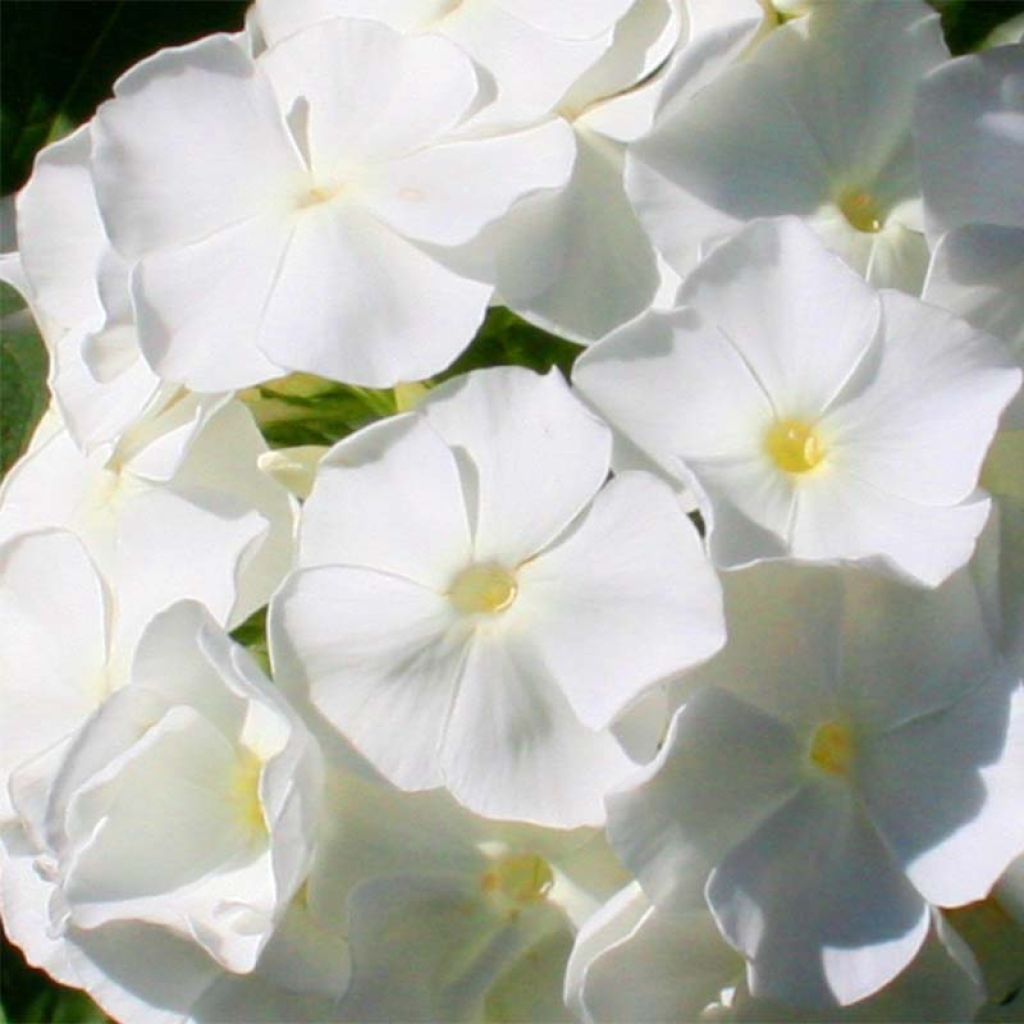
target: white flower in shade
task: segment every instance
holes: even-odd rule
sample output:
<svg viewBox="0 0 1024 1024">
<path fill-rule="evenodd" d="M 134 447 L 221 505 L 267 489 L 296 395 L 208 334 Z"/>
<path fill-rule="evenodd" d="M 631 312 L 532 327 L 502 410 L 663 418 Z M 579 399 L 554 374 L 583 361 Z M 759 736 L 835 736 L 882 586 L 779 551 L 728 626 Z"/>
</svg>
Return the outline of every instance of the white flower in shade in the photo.
<svg viewBox="0 0 1024 1024">
<path fill-rule="evenodd" d="M 16 256 L 20 277 L 9 280 L 27 300 L 50 355 L 49 386 L 72 435 L 84 450 L 113 441 L 138 418 L 149 404 L 160 402 L 160 381 L 141 357 L 130 303 L 129 268 L 112 249 L 99 214 L 91 174 L 91 130 L 87 125 L 38 153 L 32 176 L 17 197 L 17 219 L 20 248 Z"/>
<path fill-rule="evenodd" d="M 254 60 L 236 39 L 215 35 L 183 48 L 158 53 L 124 75 L 93 121 L 95 177 L 100 208 L 116 249 L 131 265 L 140 344 L 158 375 L 205 392 L 240 387 L 278 376 L 286 367 L 358 384 L 381 387 L 428 376 L 446 366 L 469 342 L 482 318 L 493 288 L 450 269 L 448 256 L 527 193 L 564 182 L 573 159 L 570 131 L 554 121 L 513 134 L 455 142 L 452 135 L 480 101 L 481 87 L 472 62 L 455 45 L 437 36 L 405 37 L 374 21 L 335 19 L 291 36 Z"/>
<path fill-rule="evenodd" d="M 0 540 L 43 528 L 66 529 L 78 535 L 115 594 L 116 615 L 110 632 L 114 657 L 129 657 L 143 626 L 158 611 L 177 600 L 193 597 L 206 605 L 221 624 L 232 628 L 265 603 L 291 564 L 296 503 L 282 487 L 259 470 L 257 461 L 267 448 L 246 408 L 237 401 L 179 393 L 176 399 L 154 409 L 121 436 L 117 444 L 83 454 L 52 412 L 43 420 L 26 455 L 11 471 L 0 490 Z"/>
<path fill-rule="evenodd" d="M 626 143 L 647 133 L 662 90 L 672 88 L 687 95 L 698 90 L 739 55 L 761 24 L 746 4 L 718 3 L 711 18 L 706 4 L 682 6 L 669 0 L 640 0 L 617 25 L 614 41 L 599 63 L 577 79 L 553 108 L 572 129 L 578 154 L 571 178 L 563 188 L 526 200 L 491 232 L 497 251 L 497 291 L 502 302 L 526 318 L 561 335 L 587 345 L 649 308 L 662 282 L 657 255 L 626 194 L 623 179 Z"/>
<path fill-rule="evenodd" d="M 717 249 L 685 280 L 676 310 L 639 319 L 590 349 L 576 364 L 573 377 L 577 389 L 618 430 L 676 477 L 693 483 L 708 524 L 710 549 L 717 564 L 733 567 L 768 557 L 789 556 L 804 560 L 871 560 L 932 586 L 967 561 L 988 514 L 989 500 L 976 489 L 980 467 L 1001 413 L 1020 385 L 1021 374 L 999 341 L 942 311 L 895 291 L 876 292 L 827 250 L 806 226 L 793 217 L 753 223 Z"/>
<path fill-rule="evenodd" d="M 301 520 L 299 566 L 270 605 L 272 658 L 281 685 L 309 696 L 313 703 L 389 780 L 410 791 L 445 785 L 468 807 L 484 815 L 566 827 L 603 821 L 602 793 L 630 767 L 607 727 L 650 687 L 713 653 L 724 642 L 717 583 L 695 531 L 667 485 L 644 473 L 624 474 L 603 487 L 609 470 L 610 432 L 573 399 L 557 371 L 544 378 L 520 368 L 497 368 L 454 380 L 432 392 L 419 411 L 373 425 L 339 444 L 322 460 Z"/>
<path fill-rule="evenodd" d="M 684 912 L 668 913 L 653 907 L 635 882 L 589 919 L 578 935 L 566 976 L 566 1001 L 585 1024 L 631 1020 L 653 1021 L 700 1020 L 756 1023 L 821 1021 L 821 1014 L 751 997 L 744 980 L 744 959 L 723 940 L 711 915 L 702 903 Z M 905 971 L 879 992 L 848 1007 L 830 1009 L 828 1021 L 890 1021 L 957 1024 L 973 1018 L 985 995 L 970 951 L 938 913 L 932 913 L 932 925 L 922 949 Z"/>
<path fill-rule="evenodd" d="M 438 34 L 454 42 L 493 78 L 494 98 L 469 120 L 471 128 L 490 128 L 535 122 L 548 116 L 574 81 L 610 48 L 615 24 L 637 0 L 563 0 L 553 12 L 551 6 L 517 0 L 296 0 L 256 0 L 252 26 L 270 47 L 301 29 L 339 16 L 377 20 L 406 35 Z"/>
<path fill-rule="evenodd" d="M 609 796 L 609 832 L 613 844 L 659 911 L 684 912 L 694 904 L 693 877 L 706 876 L 705 896 L 724 938 L 748 960 L 747 979 L 753 996 L 821 1010 L 862 1000 L 892 981 L 917 955 L 929 932 L 929 905 L 951 908 L 982 899 L 1024 845 L 1024 819 L 1016 811 L 1024 797 L 1024 693 L 1019 672 L 995 657 L 969 573 L 959 573 L 937 590 L 924 591 L 860 571 L 769 564 L 729 575 L 725 583 L 729 643 L 722 653 L 685 679 L 692 696 L 677 713 L 661 756 L 630 789 Z"/>
<path fill-rule="evenodd" d="M 928 262 L 911 128 L 915 88 L 923 75 L 948 58 L 936 12 L 918 0 L 896 2 L 816 4 L 808 14 L 770 33 L 750 55 L 685 103 L 676 103 L 667 89 L 651 132 L 630 147 L 625 170 L 626 190 L 656 248 L 679 273 L 686 274 L 704 251 L 752 218 L 796 214 L 812 225 L 829 246 L 876 285 L 897 287 L 918 295 Z"/>
<path fill-rule="evenodd" d="M 196 943 L 228 971 L 250 971 L 310 867 L 322 785 L 322 763 L 314 739 L 254 665 L 196 603 L 184 602 L 155 618 L 139 644 L 128 684 L 115 692 L 67 745 L 55 775 L 50 772 L 51 752 L 18 768 L 11 782 L 12 799 L 39 852 L 35 870 L 55 883 L 48 910 L 51 929 L 57 933 L 68 927 L 89 930 L 118 922 L 150 922 Z"/>
<path fill-rule="evenodd" d="M 1019 187 L 1020 168 L 1024 162 L 1024 45 L 1002 47 L 954 60 L 932 72 L 920 85 L 915 117 L 915 131 L 925 205 L 925 224 L 936 247 L 922 295 L 926 300 L 948 308 L 977 326 L 1006 339 L 1024 364 L 1024 191 Z M 1024 422 L 1024 408 L 1018 402 L 1015 413 Z"/>
</svg>

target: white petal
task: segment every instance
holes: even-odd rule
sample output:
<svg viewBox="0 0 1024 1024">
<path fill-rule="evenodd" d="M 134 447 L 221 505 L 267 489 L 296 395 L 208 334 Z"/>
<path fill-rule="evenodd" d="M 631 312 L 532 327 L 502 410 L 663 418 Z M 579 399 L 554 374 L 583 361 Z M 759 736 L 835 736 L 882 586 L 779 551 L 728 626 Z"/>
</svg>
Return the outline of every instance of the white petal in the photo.
<svg viewBox="0 0 1024 1024">
<path fill-rule="evenodd" d="M 516 200 L 537 190 L 562 186 L 567 182 L 576 152 L 575 140 L 569 126 L 559 118 L 525 131 L 433 146 L 383 164 L 359 191 L 360 200 L 370 211 L 404 237 L 449 247 L 470 241 L 488 224 L 506 213 Z"/>
<path fill-rule="evenodd" d="M 501 6 L 518 18 L 542 30 L 564 38 L 591 38 L 609 29 L 631 7 L 633 0 L 573 0 L 557 5 L 552 5 L 541 0 L 499 0 Z"/>
<path fill-rule="evenodd" d="M 750 959 L 750 986 L 753 994 L 792 1004 L 828 1009 L 846 1005 L 872 994 L 900 973 L 918 952 L 929 930 L 928 907 L 903 876 L 889 853 L 847 793 L 807 786 L 721 861 L 709 879 L 706 895 L 725 938 Z"/>
<path fill-rule="evenodd" d="M 573 398 L 557 369 L 543 377 L 516 366 L 479 371 L 456 379 L 432 391 L 420 410 L 452 449 L 460 449 L 458 459 L 473 531 L 475 558 L 480 561 L 496 560 L 513 565 L 535 554 L 561 532 L 595 494 L 609 472 L 610 432 Z"/>
<path fill-rule="evenodd" d="M 759 454 L 762 435 L 772 419 L 772 405 L 736 348 L 725 335 L 704 322 L 694 309 L 684 307 L 645 315 L 587 350 L 573 367 L 573 385 L 618 430 L 670 472 L 678 469 L 673 456 L 699 455 L 710 458 Z"/>
<path fill-rule="evenodd" d="M 95 177 L 101 210 L 116 248 L 129 259 L 158 249 L 198 240 L 224 228 L 272 210 L 285 211 L 304 168 L 269 88 L 236 38 L 215 35 L 178 49 L 161 51 L 139 64 L 117 82 L 114 99 L 101 107 L 93 124 Z M 212 273 L 205 279 L 207 286 L 222 275 Z"/>
<path fill-rule="evenodd" d="M 919 154 L 929 232 L 935 240 L 944 231 L 977 221 L 1024 228 L 1024 197 L 1014 184 L 1024 152 L 1024 63 L 1019 46 L 1009 46 L 961 57 L 936 69 L 920 86 L 915 118 L 915 135 Z"/>
<path fill-rule="evenodd" d="M 626 927 L 623 935 L 605 938 L 606 945 L 588 965 L 582 993 L 587 1022 L 648 1021 L 699 1020 L 708 1006 L 717 1003 L 721 992 L 742 975 L 743 961 L 722 938 L 711 915 L 703 908 L 676 917 L 649 907 L 638 922 L 629 922 L 633 906 L 626 906 L 620 915 Z M 577 939 L 577 946 L 588 937 L 590 921 Z"/>
<path fill-rule="evenodd" d="M 614 847 L 654 903 L 673 912 L 686 912 L 701 905 L 703 885 L 709 870 L 733 845 L 747 836 L 795 793 L 801 782 L 798 747 L 790 728 L 723 690 L 708 688 L 691 699 L 675 716 L 660 756 L 631 787 L 608 795 L 609 836 Z"/>
<path fill-rule="evenodd" d="M 560 828 L 602 824 L 604 819 L 603 794 L 621 781 L 632 765 L 609 732 L 595 732 L 582 725 L 545 669 L 516 634 L 500 627 L 493 630 L 478 629 L 471 643 L 445 733 L 441 755 L 445 783 L 461 803 L 483 816 L 519 820 Z"/>
<path fill-rule="evenodd" d="M 858 760 L 858 777 L 868 811 L 890 850 L 906 865 L 907 875 L 927 900 L 941 906 L 956 906 L 983 899 L 1012 860 L 1024 850 L 1024 824 L 1016 812 L 1024 797 L 1024 690 L 1018 678 L 1004 674 L 978 678 L 972 692 L 940 714 L 924 715 L 882 736 L 870 738 Z"/>
<path fill-rule="evenodd" d="M 772 717 L 788 723 L 799 731 L 809 725 L 835 716 L 845 660 L 841 654 L 847 579 L 833 568 L 795 565 L 790 562 L 771 562 L 722 574 L 728 643 L 714 658 L 680 679 L 673 689 L 682 695 L 710 685 L 725 689 Z"/>
<path fill-rule="evenodd" d="M 792 531 L 791 553 L 797 558 L 816 561 L 842 560 L 866 560 L 908 580 L 928 586 L 936 586 L 969 561 L 992 504 L 978 491 L 962 504 L 942 507 L 919 504 L 883 492 L 853 476 L 838 472 L 799 490 Z"/>
<path fill-rule="evenodd" d="M 513 612 L 529 632 L 529 639 L 583 723 L 594 729 L 606 728 L 614 717 L 650 686 L 711 656 L 726 640 L 719 585 L 694 527 L 685 516 L 670 488 L 649 474 L 630 473 L 616 478 L 600 492 L 568 537 L 523 567 L 518 575 L 519 590 Z"/>
<path fill-rule="evenodd" d="M 281 366 L 270 361 L 257 346 L 265 322 L 267 305 L 289 248 L 290 224 L 279 213 L 243 220 L 189 244 L 165 249 L 146 256 L 133 272 L 133 292 L 138 318 L 140 348 L 160 378 L 185 384 L 195 391 L 223 391 L 244 387 L 281 375 Z"/>
<path fill-rule="evenodd" d="M 514 921 L 506 922 L 481 896 L 477 880 L 444 874 L 373 879 L 355 888 L 348 904 L 354 973 L 353 981 L 339 1009 L 345 1020 L 425 1022 L 443 1020 L 468 1020 L 479 1014 L 484 997 L 497 972 L 520 952 L 527 932 Z"/>
<path fill-rule="evenodd" d="M 468 57 L 452 43 L 436 35 L 405 37 L 378 22 L 337 17 L 283 40 L 260 58 L 258 64 L 273 86 L 282 110 L 290 112 L 300 98 L 308 104 L 308 136 L 299 143 L 307 146 L 313 173 L 330 181 L 354 164 L 387 160 L 428 146 L 459 123 L 477 96 L 477 75 Z"/>
<path fill-rule="evenodd" d="M 994 435 L 1001 412 L 1020 386 L 1021 374 L 1002 345 L 949 314 L 897 292 L 883 292 L 885 337 L 818 424 L 823 437 L 829 437 L 831 474 L 848 475 L 880 491 L 921 505 L 940 506 L 961 502 L 975 490 L 984 454 Z"/>
<path fill-rule="evenodd" d="M 330 566 L 301 571 L 292 576 L 272 602 L 270 633 L 275 674 L 284 690 L 308 695 L 315 707 L 391 781 L 404 789 L 427 789 L 442 783 L 438 752 L 465 651 L 464 632 L 453 629 L 457 614 L 445 596 L 398 577 L 366 569 Z"/>
<path fill-rule="evenodd" d="M 98 328 L 103 321 L 104 312 L 97 284 L 101 260 L 109 245 L 97 206 L 89 169 L 91 137 L 88 125 L 40 151 L 35 162 L 32 176 L 17 198 L 20 255 L 24 272 L 32 289 L 34 301 L 53 322 L 65 328 Z"/>
<path fill-rule="evenodd" d="M 622 189 L 622 153 L 606 141 L 585 132 L 577 132 L 577 158 L 570 181 L 553 196 L 542 195 L 517 207 L 497 229 L 497 286 L 504 302 L 522 315 L 565 336 L 585 342 L 594 341 L 641 312 L 652 300 L 658 281 L 654 253 Z"/>
<path fill-rule="evenodd" d="M 1008 341 L 1020 359 L 1024 359 L 1024 229 L 973 223 L 950 232 L 940 239 L 932 258 L 922 295 L 924 300 L 949 310 L 981 330 L 987 331 Z"/>
<path fill-rule="evenodd" d="M 724 333 L 740 353 L 774 405 L 778 416 L 812 416 L 824 410 L 865 354 L 878 329 L 880 316 L 878 300 L 872 290 L 855 274 L 828 252 L 811 231 L 793 218 L 753 223 L 714 251 L 684 283 L 679 302 L 696 307 L 701 316 Z"/>
<path fill-rule="evenodd" d="M 321 461 L 312 493 L 303 508 L 299 557 L 302 567 L 332 564 L 358 565 L 398 575 L 440 592 L 446 591 L 456 573 L 471 561 L 471 540 L 460 480 L 454 454 L 423 418 L 413 413 L 376 423 L 339 443 Z"/>
<path fill-rule="evenodd" d="M 355 206 L 338 201 L 300 211 L 293 222 L 293 233 L 262 316 L 257 342 L 269 358 L 283 366 L 369 387 L 389 387 L 399 382 L 422 379 L 441 371 L 467 346 L 483 318 L 492 287 L 456 273 Z"/>
<path fill-rule="evenodd" d="M 0 761 L 0 817 L 8 818 L 10 810 L 7 782 L 13 768 L 44 752 L 83 723 L 106 694 L 107 597 L 103 583 L 80 541 L 70 533 L 50 531 L 23 535 L 0 548 L 0 660 L 5 712 Z"/>
</svg>

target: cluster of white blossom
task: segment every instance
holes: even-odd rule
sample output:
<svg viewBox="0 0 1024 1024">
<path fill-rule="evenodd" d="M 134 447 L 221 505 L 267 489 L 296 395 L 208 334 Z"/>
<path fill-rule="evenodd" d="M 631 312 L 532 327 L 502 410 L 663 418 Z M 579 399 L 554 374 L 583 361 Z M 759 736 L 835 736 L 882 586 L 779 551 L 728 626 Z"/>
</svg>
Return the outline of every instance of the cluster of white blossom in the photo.
<svg viewBox="0 0 1024 1024">
<path fill-rule="evenodd" d="M 918 0 L 255 0 L 244 30 L 156 53 L 125 74 L 91 121 L 42 151 L 17 202 L 17 250 L 0 258 L 0 275 L 25 297 L 49 351 L 52 405 L 0 493 L 0 852 L 3 928 L 29 959 L 124 1022 L 699 1021 L 1012 1020 L 1024 1003 L 1024 56 L 1019 40 L 951 59 L 935 11 Z M 445 374 L 496 305 L 582 348 L 570 377 L 504 365 Z M 336 444 L 280 442 L 298 421 Z"/>
</svg>

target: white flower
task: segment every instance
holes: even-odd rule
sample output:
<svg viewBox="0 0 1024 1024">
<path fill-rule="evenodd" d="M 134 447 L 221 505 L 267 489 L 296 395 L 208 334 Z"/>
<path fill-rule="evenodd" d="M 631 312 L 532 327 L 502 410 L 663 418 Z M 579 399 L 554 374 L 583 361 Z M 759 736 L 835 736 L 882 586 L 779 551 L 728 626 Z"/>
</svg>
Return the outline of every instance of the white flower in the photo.
<svg viewBox="0 0 1024 1024">
<path fill-rule="evenodd" d="M 220 623 L 233 628 L 266 602 L 288 568 L 292 557 L 295 504 L 287 492 L 258 469 L 257 460 L 267 449 L 244 405 L 218 396 L 203 397 L 179 392 L 176 399 L 152 409 L 112 446 L 103 446 L 84 456 L 52 412 L 41 422 L 28 453 L 11 471 L 0 490 L 0 539 L 43 528 L 67 529 L 79 536 L 111 587 L 117 611 L 111 631 L 111 645 L 126 659 L 144 626 L 155 612 L 184 597 L 202 601 Z"/>
<path fill-rule="evenodd" d="M 831 247 L 872 282 L 918 294 L 928 260 L 911 132 L 914 91 L 920 77 L 948 57 L 936 12 L 916 0 L 897 3 L 832 3 L 815 5 L 809 14 L 770 33 L 749 56 L 683 104 L 667 90 L 652 132 L 629 147 L 625 188 L 655 246 L 679 273 L 686 274 L 706 249 L 752 218 L 793 214 L 806 219 Z"/>
<path fill-rule="evenodd" d="M 240 387 L 281 375 L 283 366 L 372 387 L 426 377 L 447 365 L 468 343 L 483 316 L 492 288 L 450 269 L 448 252 L 471 240 L 524 194 L 565 181 L 573 158 L 568 129 L 556 122 L 501 137 L 455 142 L 451 137 L 479 100 L 480 83 L 469 57 L 437 35 L 407 38 L 371 21 L 335 19 L 291 36 L 254 61 L 237 40 L 221 35 L 151 57 L 122 78 L 93 121 L 95 175 L 100 206 L 116 250 L 134 266 L 133 287 L 142 350 L 161 377 L 207 391 Z"/>
<path fill-rule="evenodd" d="M 1024 162 L 1024 45 L 1008 46 L 957 59 L 935 70 L 920 85 L 915 117 L 915 131 L 925 205 L 926 226 L 936 246 L 923 291 L 923 298 L 949 309 L 976 325 L 1007 340 L 1024 364 L 1024 189 L 1019 186 L 1019 170 Z M 1024 405 L 1015 404 L 1016 420 L 1024 422 Z"/>
<path fill-rule="evenodd" d="M 253 7 L 255 27 L 270 47 L 300 29 L 338 17 L 370 18 L 405 34 L 436 33 L 454 42 L 493 77 L 495 97 L 469 120 L 472 128 L 495 128 L 538 121 L 548 116 L 571 84 L 603 55 L 611 43 L 614 26 L 636 0 L 565 0 L 556 6 L 518 0 L 257 0 Z"/>
<path fill-rule="evenodd" d="M 630 765 L 606 728 L 649 687 L 713 653 L 723 641 L 716 580 L 694 531 L 667 485 L 644 473 L 623 474 L 602 489 L 609 467 L 609 432 L 573 399 L 556 371 L 545 378 L 517 368 L 498 368 L 462 377 L 432 392 L 420 411 L 377 424 L 342 442 L 323 460 L 300 526 L 300 566 L 271 604 L 272 656 L 281 684 L 309 694 L 314 705 L 389 779 L 407 790 L 447 785 L 461 802 L 480 813 L 566 827 L 603 821 L 602 794 Z"/>
<path fill-rule="evenodd" d="M 786 218 L 754 223 L 715 250 L 685 282 L 675 310 L 642 318 L 590 349 L 575 365 L 574 384 L 622 434 L 682 481 L 693 481 L 710 529 L 710 549 L 718 565 L 734 566 L 769 557 L 789 556 L 806 560 L 871 559 L 932 586 L 968 560 L 990 504 L 976 489 L 979 469 L 1001 412 L 1019 386 L 1021 376 L 997 341 L 943 312 L 893 290 L 877 293 L 830 253 L 801 221 Z"/>
<path fill-rule="evenodd" d="M 16 772 L 11 786 L 15 804 L 40 850 L 37 869 L 56 883 L 49 910 L 53 929 L 92 929 L 120 921 L 154 923 L 195 942 L 227 970 L 249 971 L 308 870 L 319 807 L 322 768 L 318 748 L 304 727 L 247 656 L 230 642 L 199 605 L 183 602 L 155 619 L 139 644 L 130 682 L 115 693 L 72 740 L 49 789 L 40 786 L 46 763 L 30 762 Z"/>
<path fill-rule="evenodd" d="M 17 197 L 19 251 L 15 256 L 22 277 L 10 281 L 26 298 L 48 349 L 51 365 L 48 385 L 77 444 L 85 450 L 113 441 L 141 415 L 148 404 L 159 404 L 160 381 L 140 356 L 130 301 L 128 268 L 112 248 L 99 214 L 91 174 L 91 128 L 87 125 L 41 151 L 36 159 L 32 176 Z"/>
<path fill-rule="evenodd" d="M 822 1020 L 820 1013 L 751 997 L 744 981 L 744 960 L 723 940 L 710 913 L 702 904 L 674 915 L 653 907 L 635 882 L 589 919 L 577 938 L 566 976 L 567 1001 L 585 1024 L 631 1020 L 656 1021 L 681 1020 L 809 1022 Z M 938 913 L 932 913 L 932 926 L 921 950 L 905 971 L 879 992 L 848 1007 L 830 1009 L 828 1021 L 889 1021 L 956 1024 L 972 1018 L 984 998 L 976 964 L 962 941 Z"/>
<path fill-rule="evenodd" d="M 771 565 L 730 574 L 725 581 L 729 644 L 719 656 L 686 677 L 686 688 L 699 690 L 676 715 L 662 755 L 631 789 L 609 796 L 609 830 L 613 844 L 655 905 L 671 913 L 694 906 L 694 878 L 706 877 L 705 895 L 723 936 L 748 960 L 748 982 L 754 996 L 818 1008 L 845 1005 L 874 993 L 898 975 L 916 956 L 928 932 L 929 906 L 959 906 L 982 898 L 1024 845 L 1024 820 L 1015 811 L 1024 797 L 1024 694 L 1019 672 L 995 658 L 969 575 L 963 571 L 938 590 L 922 591 L 859 571 Z"/>
</svg>

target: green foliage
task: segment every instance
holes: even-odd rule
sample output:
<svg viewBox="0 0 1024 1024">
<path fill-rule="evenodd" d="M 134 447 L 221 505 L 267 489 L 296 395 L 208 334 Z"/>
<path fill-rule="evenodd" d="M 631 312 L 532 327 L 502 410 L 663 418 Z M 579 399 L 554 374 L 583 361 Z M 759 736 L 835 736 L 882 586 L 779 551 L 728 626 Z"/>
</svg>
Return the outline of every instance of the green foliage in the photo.
<svg viewBox="0 0 1024 1024">
<path fill-rule="evenodd" d="M 47 404 L 46 379 L 48 360 L 44 345 L 27 316 L 17 311 L 21 302 L 8 285 L 0 285 L 0 316 L 3 328 L 0 332 L 0 474 L 5 473 L 23 451 Z"/>
</svg>

